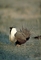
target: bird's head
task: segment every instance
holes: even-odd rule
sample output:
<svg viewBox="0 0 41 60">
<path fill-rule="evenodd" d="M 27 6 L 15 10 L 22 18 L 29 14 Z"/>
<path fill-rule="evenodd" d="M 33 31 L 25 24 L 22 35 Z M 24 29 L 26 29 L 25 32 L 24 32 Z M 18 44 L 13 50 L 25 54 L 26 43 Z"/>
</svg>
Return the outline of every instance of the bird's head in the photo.
<svg viewBox="0 0 41 60">
<path fill-rule="evenodd" d="M 10 27 L 10 34 L 11 32 L 11 31 L 13 27 Z"/>
</svg>

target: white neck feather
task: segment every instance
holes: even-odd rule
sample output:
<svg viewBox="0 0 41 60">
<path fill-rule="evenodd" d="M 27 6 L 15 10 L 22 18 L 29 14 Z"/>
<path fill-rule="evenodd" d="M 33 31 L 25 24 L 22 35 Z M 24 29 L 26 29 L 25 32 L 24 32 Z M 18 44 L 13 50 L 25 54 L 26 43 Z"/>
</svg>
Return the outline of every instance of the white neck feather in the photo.
<svg viewBox="0 0 41 60">
<path fill-rule="evenodd" d="M 15 42 L 16 40 L 15 39 L 15 35 L 17 31 L 16 28 L 12 28 L 11 33 L 9 36 L 10 41 Z"/>
<path fill-rule="evenodd" d="M 11 36 L 14 37 L 14 35 L 15 35 L 17 31 L 16 28 L 12 28 L 11 32 Z"/>
</svg>

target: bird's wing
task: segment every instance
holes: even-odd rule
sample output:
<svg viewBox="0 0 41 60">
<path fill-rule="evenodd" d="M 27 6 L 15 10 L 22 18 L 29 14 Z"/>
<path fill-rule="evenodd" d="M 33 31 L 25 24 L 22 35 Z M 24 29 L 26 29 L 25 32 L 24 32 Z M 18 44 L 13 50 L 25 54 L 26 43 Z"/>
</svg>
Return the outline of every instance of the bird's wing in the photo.
<svg viewBox="0 0 41 60">
<path fill-rule="evenodd" d="M 30 37 L 30 31 L 27 30 L 27 27 L 26 29 L 22 28 L 20 31 L 24 33 L 22 34 L 24 34 L 26 38 Z"/>
<path fill-rule="evenodd" d="M 16 39 L 21 43 L 23 43 L 27 40 L 26 39 L 22 33 L 23 32 L 17 32 L 15 35 Z"/>
</svg>

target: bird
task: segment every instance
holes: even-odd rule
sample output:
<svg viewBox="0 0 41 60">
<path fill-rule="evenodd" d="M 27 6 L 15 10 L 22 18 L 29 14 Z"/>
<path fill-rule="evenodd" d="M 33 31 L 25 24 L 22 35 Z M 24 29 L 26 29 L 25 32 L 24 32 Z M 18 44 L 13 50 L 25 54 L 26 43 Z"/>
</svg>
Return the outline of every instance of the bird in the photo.
<svg viewBox="0 0 41 60">
<path fill-rule="evenodd" d="M 15 45 L 18 45 L 16 44 L 21 45 L 25 43 L 29 40 L 30 36 L 30 31 L 26 28 L 21 27 L 23 28 L 18 31 L 16 28 L 12 27 L 10 27 L 10 33 L 9 37 L 11 42 L 15 43 Z"/>
</svg>

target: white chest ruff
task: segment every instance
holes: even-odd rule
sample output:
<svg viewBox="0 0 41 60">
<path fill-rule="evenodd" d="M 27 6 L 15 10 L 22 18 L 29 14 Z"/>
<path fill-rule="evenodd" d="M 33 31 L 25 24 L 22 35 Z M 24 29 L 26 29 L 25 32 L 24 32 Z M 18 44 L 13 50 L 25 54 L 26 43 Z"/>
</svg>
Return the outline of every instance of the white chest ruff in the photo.
<svg viewBox="0 0 41 60">
<path fill-rule="evenodd" d="M 17 31 L 14 27 L 11 31 L 11 33 L 9 37 L 9 38 L 11 42 L 15 42 L 16 40 L 15 35 Z"/>
<path fill-rule="evenodd" d="M 15 35 L 13 38 L 10 34 L 9 39 L 12 43 L 15 43 L 16 41 Z"/>
<path fill-rule="evenodd" d="M 12 40 L 12 43 L 15 39 L 15 36 L 10 36 L 12 35 L 9 36 L 11 42 Z"/>
</svg>

